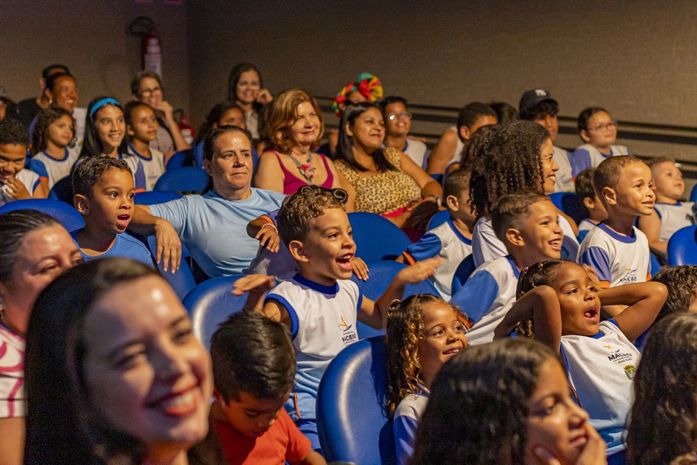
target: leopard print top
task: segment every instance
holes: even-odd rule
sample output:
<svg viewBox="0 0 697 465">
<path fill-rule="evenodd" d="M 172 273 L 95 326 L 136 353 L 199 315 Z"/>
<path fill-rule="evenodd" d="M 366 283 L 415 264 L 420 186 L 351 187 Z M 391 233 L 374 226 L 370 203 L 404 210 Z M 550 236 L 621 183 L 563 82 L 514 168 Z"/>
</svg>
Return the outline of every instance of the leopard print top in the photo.
<svg viewBox="0 0 697 465">
<path fill-rule="evenodd" d="M 335 163 L 336 169 L 343 174 L 356 191 L 355 210 L 379 214 L 386 214 L 421 200 L 421 190 L 415 181 L 400 169 L 400 151 L 394 148 L 384 148 L 383 152 L 388 161 L 398 169 L 398 171 L 387 171 L 379 173 L 370 173 L 357 171 L 339 159 Z"/>
</svg>

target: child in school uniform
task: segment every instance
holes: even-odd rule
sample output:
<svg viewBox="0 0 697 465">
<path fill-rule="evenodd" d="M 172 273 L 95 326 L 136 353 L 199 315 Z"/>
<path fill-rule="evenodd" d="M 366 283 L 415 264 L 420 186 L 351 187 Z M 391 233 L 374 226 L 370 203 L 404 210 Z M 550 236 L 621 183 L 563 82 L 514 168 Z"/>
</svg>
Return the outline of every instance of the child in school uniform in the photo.
<svg viewBox="0 0 697 465">
<path fill-rule="evenodd" d="M 15 200 L 33 198 L 46 198 L 48 191 L 46 182 L 41 180 L 37 173 L 25 168 L 26 155 L 29 144 L 29 136 L 25 127 L 17 120 L 13 118 L 7 118 L 0 122 L 0 206 Z"/>
<path fill-rule="evenodd" d="M 75 127 L 73 115 L 66 110 L 58 107 L 50 107 L 39 111 L 37 118 L 37 122 L 33 132 L 32 151 L 33 155 L 30 161 L 30 168 L 46 181 L 49 190 L 60 180 L 70 175 L 72 167 L 78 157 L 77 151 L 69 146 L 75 138 Z"/>
<path fill-rule="evenodd" d="M 517 293 L 518 299 L 496 330 L 496 337 L 505 337 L 515 330 L 520 335 L 531 337 L 548 346 L 561 357 L 572 392 L 576 395 L 579 405 L 589 413 L 591 423 L 607 443 L 608 465 L 625 464 L 623 436 L 626 418 L 631 408 L 632 380 L 641 356 L 633 342 L 650 327 L 666 298 L 667 290 L 663 284 L 655 282 L 629 285 L 600 290 L 588 271 L 576 263 L 563 260 L 549 260 L 529 266 L 520 277 Z M 601 307 L 623 305 L 627 308 L 610 320 L 600 322 Z"/>
<path fill-rule="evenodd" d="M 532 121 L 544 127 L 548 131 L 550 140 L 554 143 L 558 133 L 558 124 L 559 104 L 552 96 L 550 92 L 540 88 L 528 90 L 522 94 L 519 104 L 519 119 Z M 568 151 L 555 145 L 553 158 L 559 169 L 556 173 L 554 192 L 571 192 L 574 188 L 574 179 L 571 168 L 570 155 Z"/>
<path fill-rule="evenodd" d="M 281 322 L 289 328 L 297 355 L 297 370 L 294 387 L 286 409 L 300 429 L 310 439 L 314 450 L 320 449 L 315 412 L 316 396 L 320 381 L 329 363 L 342 349 L 358 340 L 356 322 L 360 321 L 374 328 L 384 328 L 389 304 L 396 298 L 400 298 L 406 284 L 420 282 L 432 276 L 441 259 L 435 258 L 423 261 L 399 271 L 383 295 L 376 302 L 362 296 L 357 285 L 350 280 L 353 270 L 352 260 L 356 250 L 348 217 L 344 209 L 347 193 L 340 189 L 329 190 L 314 186 L 303 186 L 298 192 L 285 200 L 278 214 L 278 227 L 281 237 L 298 266 L 298 272 L 292 280 L 283 282 L 271 290 L 264 301 L 261 311 L 270 318 Z M 264 275 L 251 275 L 237 281 L 233 292 L 239 294 L 250 290 L 248 306 L 258 308 L 263 294 L 274 281 L 271 277 Z"/>
<path fill-rule="evenodd" d="M 151 148 L 150 144 L 157 139 L 157 131 L 159 124 L 154 110 L 147 104 L 140 101 L 134 101 L 127 103 L 124 109 L 126 124 L 126 130 L 128 138 L 128 152 L 139 160 L 143 167 L 145 178 L 145 188 L 149 191 L 153 190 L 156 183 L 159 178 L 165 172 L 164 158 L 163 154 L 159 150 Z"/>
<path fill-rule="evenodd" d="M 418 242 L 410 244 L 403 254 L 403 261 L 412 264 L 423 259 L 439 256 L 444 260 L 431 279 L 443 299 L 449 300 L 451 296 L 451 287 L 454 274 L 459 265 L 472 251 L 472 230 L 476 219 L 469 203 L 469 186 L 470 172 L 460 169 L 447 176 L 444 187 L 443 196 L 445 206 L 450 214 L 450 218 L 446 222 L 427 232 Z"/>
<path fill-rule="evenodd" d="M 578 239 L 581 243 L 590 230 L 607 218 L 607 212 L 602 202 L 596 193 L 593 184 L 594 168 L 590 168 L 583 171 L 576 177 L 575 186 L 576 195 L 578 200 L 588 213 L 588 217 L 583 219 L 578 226 Z"/>
<path fill-rule="evenodd" d="M 607 110 L 601 107 L 590 107 L 583 110 L 578 116 L 577 125 L 580 137 L 584 143 L 575 149 L 570 158 L 572 166 L 572 173 L 574 177 L 584 170 L 590 168 L 595 168 L 604 160 L 610 157 L 620 155 L 630 155 L 628 148 L 622 145 L 616 145 L 617 133 L 617 124 Z"/>
<path fill-rule="evenodd" d="M 126 232 L 133 214 L 135 190 L 132 174 L 126 162 L 109 157 L 89 157 L 78 164 L 72 175 L 74 206 L 82 215 L 85 221 L 85 227 L 71 234 L 85 262 L 98 258 L 115 257 L 131 258 L 153 267 L 153 257 L 143 243 Z"/>
<path fill-rule="evenodd" d="M 665 259 L 667 252 L 667 245 L 670 238 L 677 230 L 695 224 L 694 207 L 694 202 L 682 201 L 685 190 L 685 185 L 681 170 L 673 159 L 666 157 L 655 158 L 649 162 L 656 196 L 656 201 L 654 205 L 655 214 L 639 217 L 638 227 L 646 234 L 651 251 Z"/>
<path fill-rule="evenodd" d="M 286 463 L 294 465 L 327 465 L 321 455 L 311 449 L 310 441 L 301 433 L 283 408 L 293 386 L 296 359 L 294 349 L 287 330 L 282 324 L 257 313 L 244 311 L 234 314 L 219 327 L 211 338 L 211 353 L 213 372 L 215 400 L 211 407 L 209 432 L 205 440 L 189 451 L 189 465 L 282 465 Z"/>
<path fill-rule="evenodd" d="M 462 288 L 452 296 L 451 304 L 465 311 L 474 324 L 468 335 L 469 342 L 473 345 L 491 342 L 494 336 L 494 330 L 504 317 L 515 301 L 516 289 L 520 270 L 541 260 L 560 257 L 563 239 L 563 233 L 559 223 L 556 208 L 545 195 L 534 193 L 504 195 L 492 212 L 493 228 L 501 241 L 505 243 L 509 254 L 486 263 L 475 270 Z"/>
<path fill-rule="evenodd" d="M 600 223 L 587 234 L 579 249 L 578 262 L 593 267 L 602 287 L 612 287 L 624 284 L 646 281 L 650 275 L 650 255 L 647 237 L 634 225 L 638 216 L 647 216 L 652 214 L 655 201 L 655 195 L 651 187 L 651 171 L 647 165 L 638 159 L 630 156 L 615 156 L 607 159 L 600 164 L 594 174 L 594 187 L 607 211 L 608 218 Z"/>
</svg>

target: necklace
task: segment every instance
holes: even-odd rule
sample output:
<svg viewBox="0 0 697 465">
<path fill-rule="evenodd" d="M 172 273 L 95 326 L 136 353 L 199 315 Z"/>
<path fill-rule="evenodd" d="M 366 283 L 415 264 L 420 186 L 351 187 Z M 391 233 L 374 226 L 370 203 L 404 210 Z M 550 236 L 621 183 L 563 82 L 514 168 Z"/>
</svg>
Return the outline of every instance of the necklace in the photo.
<svg viewBox="0 0 697 465">
<path fill-rule="evenodd" d="M 304 163 L 299 162 L 291 153 L 290 157 L 296 166 L 299 172 L 308 183 L 313 184 L 312 179 L 315 176 L 316 168 L 312 166 L 311 162 L 312 160 L 312 153 L 310 152 L 307 157 Z"/>
</svg>

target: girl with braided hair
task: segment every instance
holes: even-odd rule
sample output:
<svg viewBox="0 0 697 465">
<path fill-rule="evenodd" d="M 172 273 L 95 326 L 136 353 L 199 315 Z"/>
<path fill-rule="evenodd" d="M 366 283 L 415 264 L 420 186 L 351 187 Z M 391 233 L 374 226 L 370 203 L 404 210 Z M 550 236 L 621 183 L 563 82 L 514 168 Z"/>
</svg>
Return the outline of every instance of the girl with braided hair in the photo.
<svg viewBox="0 0 697 465">
<path fill-rule="evenodd" d="M 393 416 L 393 427 L 398 465 L 405 465 L 412 454 L 417 425 L 428 401 L 429 390 L 434 378 L 445 362 L 467 347 L 466 331 L 469 326 L 466 316 L 438 297 L 428 294 L 416 294 L 402 301 L 395 301 L 389 308 L 386 325 L 389 381 L 387 406 L 389 414 Z"/>
<path fill-rule="evenodd" d="M 558 167 L 553 158 L 554 148 L 548 132 L 541 126 L 529 121 L 515 121 L 508 124 L 497 126 L 482 135 L 483 139 L 468 153 L 469 161 L 472 165 L 472 175 L 470 185 L 471 202 L 478 218 L 473 231 L 473 257 L 476 266 L 503 256 L 507 255 L 505 246 L 496 236 L 491 225 L 490 212 L 499 199 L 508 194 L 530 191 L 542 194 L 553 193 Z M 559 221 L 564 233 L 562 257 L 575 259 L 578 248 L 576 226 L 572 219 L 559 212 Z"/>
</svg>

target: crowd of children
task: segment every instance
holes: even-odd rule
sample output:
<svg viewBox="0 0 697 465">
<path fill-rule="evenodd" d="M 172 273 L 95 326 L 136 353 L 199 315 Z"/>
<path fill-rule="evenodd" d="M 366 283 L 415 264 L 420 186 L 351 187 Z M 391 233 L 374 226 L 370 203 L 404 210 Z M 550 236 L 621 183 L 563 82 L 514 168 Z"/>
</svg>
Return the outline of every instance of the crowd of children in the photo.
<svg viewBox="0 0 697 465">
<path fill-rule="evenodd" d="M 399 465 L 447 463 L 530 465 L 697 463 L 695 396 L 690 393 L 697 371 L 696 266 L 666 267 L 651 280 L 651 253 L 665 264 L 670 236 L 695 222 L 694 203 L 684 201 L 685 185 L 678 163 L 664 156 L 645 162 L 617 143 L 617 123 L 606 109 L 590 106 L 577 117 L 581 147 L 569 151 L 557 146 L 559 104 L 546 89 L 532 89 L 522 94 L 516 116 L 503 104 L 467 103 L 430 153 L 423 141 L 410 137 L 412 115 L 405 97 L 385 96 L 378 78 L 365 72 L 340 91 L 335 104 L 342 123 L 323 148 L 324 121 L 316 101 L 305 91 L 292 88 L 275 96 L 263 88 L 259 69 L 245 62 L 231 70 L 227 100 L 215 104 L 190 152 L 190 162 L 210 175 L 209 191 L 153 205 L 135 205 L 136 193 L 153 189 L 175 149 L 189 148 L 176 126 L 158 74 L 138 73 L 131 86 L 134 100 L 125 104 L 110 96 L 95 97 L 83 112 L 78 111 L 76 80 L 64 65 L 45 68 L 42 95 L 0 121 L 0 206 L 22 199 L 47 197 L 49 191 L 68 184 L 71 203 L 84 219 L 84 227 L 66 234 L 51 218 L 23 210 L 0 218 L 0 298 L 0 348 L 0 367 L 15 367 L 0 371 L 0 434 L 8 439 L 0 463 L 19 463 L 27 413 L 25 454 L 32 464 L 68 457 L 81 463 L 327 464 L 319 433 L 317 396 L 325 370 L 343 349 L 359 340 L 358 323 L 386 332 L 386 413 L 391 420 L 394 452 Z M 176 298 L 155 272 L 157 261 L 174 273 L 181 259 L 181 242 L 208 277 L 241 273 L 231 292 L 247 296 L 245 308 L 218 327 L 211 342 L 212 369 Z M 414 239 L 397 261 L 404 263 L 376 300 L 365 297 L 355 279 L 370 280 L 370 265 L 358 258 L 349 211 L 380 211 Z M 67 380 L 59 392 L 67 419 L 53 431 L 44 412 L 48 373 Z M 548 198 L 550 193 L 574 191 L 584 219 L 578 224 Z M 139 423 L 125 392 L 165 419 L 156 434 Z M 60 236 L 60 245 L 31 248 L 23 244 L 39 228 Z M 403 297 L 407 285 L 430 281 L 438 295 L 419 294 Z M 459 267 L 470 259 L 476 268 L 462 286 L 453 286 Z M 146 370 L 159 393 L 155 400 L 135 379 Z M 80 433 L 74 451 L 65 445 L 68 425 Z M 54 327 L 67 333 L 51 336 L 51 347 L 41 347 L 39 338 Z M 429 230 L 423 226 L 439 208 L 447 218 Z M 157 252 L 154 257 L 139 235 L 156 234 Z M 65 317 L 49 310 L 54 301 Z M 78 265 L 52 283 L 58 273 Z"/>
</svg>

